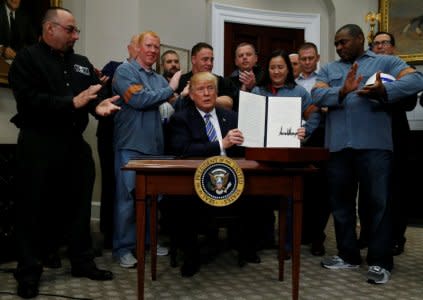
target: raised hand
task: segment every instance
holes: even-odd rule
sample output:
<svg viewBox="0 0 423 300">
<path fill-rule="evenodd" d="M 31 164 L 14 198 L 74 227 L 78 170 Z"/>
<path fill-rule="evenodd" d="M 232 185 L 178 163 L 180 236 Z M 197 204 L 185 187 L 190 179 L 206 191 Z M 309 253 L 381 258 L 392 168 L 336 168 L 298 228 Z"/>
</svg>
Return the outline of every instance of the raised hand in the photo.
<svg viewBox="0 0 423 300">
<path fill-rule="evenodd" d="M 178 88 L 179 84 L 179 81 L 182 73 L 180 72 L 182 71 L 177 71 L 173 76 L 170 81 L 169 84 L 169 85 L 174 91 Z"/>
<path fill-rule="evenodd" d="M 97 85 L 92 85 L 88 88 L 73 98 L 73 103 L 75 108 L 77 109 L 85 106 L 86 105 L 92 100 L 97 98 L 97 94 L 100 89 L 101 89 L 102 85 L 100 84 L 95 84 Z"/>
<path fill-rule="evenodd" d="M 111 97 L 104 100 L 98 104 L 95 110 L 97 115 L 105 117 L 106 116 L 108 116 L 117 111 L 121 109 L 120 107 L 115 104 L 115 101 L 121 97 L 118 95 L 115 96 Z"/>
<path fill-rule="evenodd" d="M 357 75 L 358 64 L 356 63 L 355 62 L 349 71 L 345 80 L 344 84 L 339 93 L 341 99 L 342 99 L 349 93 L 353 91 L 357 90 L 361 81 L 362 81 L 363 77 L 362 75 Z"/>
<path fill-rule="evenodd" d="M 252 89 L 256 84 L 256 79 L 253 71 L 252 70 L 250 71 L 240 71 L 239 75 L 239 79 L 242 84 L 241 89 L 241 90 L 246 91 L 248 91 Z"/>
</svg>

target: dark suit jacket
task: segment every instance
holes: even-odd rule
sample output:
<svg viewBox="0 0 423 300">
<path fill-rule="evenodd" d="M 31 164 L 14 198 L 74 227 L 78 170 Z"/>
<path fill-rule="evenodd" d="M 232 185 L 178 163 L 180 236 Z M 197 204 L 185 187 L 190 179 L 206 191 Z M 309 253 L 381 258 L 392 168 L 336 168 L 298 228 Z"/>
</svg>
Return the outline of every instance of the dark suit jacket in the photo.
<svg viewBox="0 0 423 300">
<path fill-rule="evenodd" d="M 10 31 L 7 11 L 5 7 L 4 1 L 0 1 L 0 44 L 7 47 L 10 47 L 17 52 L 18 51 L 25 46 L 28 46 L 37 42 L 37 36 L 36 31 L 33 27 L 28 16 L 20 8 L 15 12 L 15 16 L 16 34 L 17 34 L 16 41 L 16 45 L 13 47 L 10 46 L 11 40 Z"/>
<path fill-rule="evenodd" d="M 209 141 L 206 133 L 205 123 L 201 115 L 194 106 L 189 106 L 187 108 L 172 115 L 169 124 L 168 140 L 170 152 L 174 155 L 188 157 L 208 157 L 216 155 L 220 155 L 220 147 L 218 141 L 212 142 Z M 237 128 L 237 114 L 232 111 L 219 108 L 216 108 L 216 112 L 222 135 L 222 138 L 225 137 L 229 130 Z M 229 156 L 243 156 L 243 147 L 234 146 L 225 150 L 228 157 Z"/>
</svg>

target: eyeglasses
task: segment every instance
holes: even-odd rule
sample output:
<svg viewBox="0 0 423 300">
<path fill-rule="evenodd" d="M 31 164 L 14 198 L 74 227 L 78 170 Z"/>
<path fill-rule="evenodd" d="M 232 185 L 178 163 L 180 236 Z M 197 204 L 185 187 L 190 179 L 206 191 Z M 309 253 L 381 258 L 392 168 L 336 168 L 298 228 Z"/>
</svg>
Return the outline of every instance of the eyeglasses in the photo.
<svg viewBox="0 0 423 300">
<path fill-rule="evenodd" d="M 385 47 L 391 45 L 391 41 L 385 40 L 383 41 L 376 41 L 372 43 L 372 46 L 376 47 L 380 46 Z"/>
<path fill-rule="evenodd" d="M 64 26 L 59 23 L 55 22 L 51 22 L 56 25 L 57 25 L 63 29 L 69 34 L 75 33 L 80 34 L 81 30 L 76 27 L 71 25 L 67 26 Z"/>
</svg>

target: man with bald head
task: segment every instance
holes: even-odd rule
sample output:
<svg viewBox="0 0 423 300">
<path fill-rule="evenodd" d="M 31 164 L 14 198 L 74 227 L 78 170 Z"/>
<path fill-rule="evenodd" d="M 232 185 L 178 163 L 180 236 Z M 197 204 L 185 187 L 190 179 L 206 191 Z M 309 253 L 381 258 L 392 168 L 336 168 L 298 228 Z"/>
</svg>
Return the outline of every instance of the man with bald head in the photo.
<svg viewBox="0 0 423 300">
<path fill-rule="evenodd" d="M 21 50 L 12 63 L 9 74 L 9 82 L 16 100 L 18 113 L 12 120 L 20 130 L 17 145 L 17 173 L 16 230 L 18 265 L 15 276 L 18 282 L 18 295 L 24 298 L 36 297 L 43 267 L 41 254 L 53 250 L 57 247 L 57 236 L 66 236 L 72 276 L 89 278 L 93 280 L 110 280 L 114 277 L 111 272 L 98 269 L 94 261 L 90 232 L 91 202 L 95 171 L 90 147 L 83 137 L 83 133 L 89 121 L 88 116 L 89 112 L 98 117 L 107 116 L 121 108 L 112 103 L 120 97 L 104 98 L 99 81 L 93 67 L 86 57 L 74 53 L 73 46 L 79 38 L 79 30 L 74 17 L 70 11 L 62 8 L 51 8 L 46 12 L 42 25 L 42 37 L 39 43 Z"/>
</svg>

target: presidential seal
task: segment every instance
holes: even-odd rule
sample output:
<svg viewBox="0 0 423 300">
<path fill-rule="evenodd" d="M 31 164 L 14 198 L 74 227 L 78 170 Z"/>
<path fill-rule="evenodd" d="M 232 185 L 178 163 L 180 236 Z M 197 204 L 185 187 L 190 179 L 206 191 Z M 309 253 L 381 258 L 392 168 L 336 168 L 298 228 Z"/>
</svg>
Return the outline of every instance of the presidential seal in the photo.
<svg viewBox="0 0 423 300">
<path fill-rule="evenodd" d="M 229 205 L 236 201 L 240 196 L 244 188 L 244 175 L 241 168 L 239 166 L 234 160 L 225 156 L 213 156 L 203 161 L 197 169 L 194 178 L 194 184 L 197 195 L 205 202 L 210 205 L 220 207 Z"/>
</svg>

